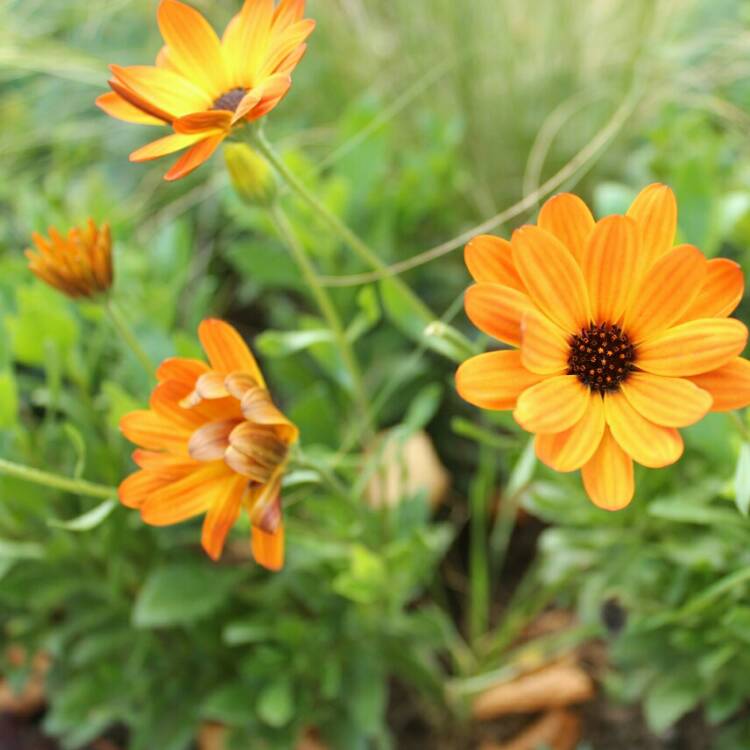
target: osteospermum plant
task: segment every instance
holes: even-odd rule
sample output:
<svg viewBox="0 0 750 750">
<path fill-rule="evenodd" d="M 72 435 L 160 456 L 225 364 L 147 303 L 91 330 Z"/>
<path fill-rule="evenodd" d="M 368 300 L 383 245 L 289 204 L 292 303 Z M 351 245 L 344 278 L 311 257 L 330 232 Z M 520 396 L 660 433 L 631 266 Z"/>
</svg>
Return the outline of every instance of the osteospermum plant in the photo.
<svg viewBox="0 0 750 750">
<path fill-rule="evenodd" d="M 109 83 L 113 91 L 97 98 L 97 105 L 110 115 L 126 122 L 172 128 L 173 132 L 134 151 L 129 158 L 137 162 L 152 160 L 187 149 L 165 176 L 168 181 L 182 178 L 209 159 L 220 144 L 237 128 L 258 120 L 275 108 L 291 87 L 291 74 L 305 52 L 305 41 L 315 27 L 315 21 L 303 18 L 305 0 L 283 0 L 276 6 L 273 0 L 246 0 L 241 10 L 229 23 L 220 39 L 200 12 L 177 0 L 160 0 L 156 20 L 165 43 L 152 66 L 111 66 L 112 76 Z"/>
<path fill-rule="evenodd" d="M 655 469 L 675 463 L 684 451 L 679 429 L 699 421 L 710 411 L 726 411 L 750 404 L 750 362 L 740 357 L 748 339 L 745 324 L 729 317 L 743 296 L 744 280 L 740 266 L 728 259 L 707 259 L 692 244 L 675 245 L 677 204 L 670 188 L 656 183 L 642 190 L 625 215 L 607 216 L 596 223 L 585 203 L 571 193 L 554 196 L 540 210 L 537 226 L 525 226 L 514 232 L 510 242 L 493 236 L 481 235 L 466 245 L 465 260 L 476 284 L 468 289 L 465 300 L 466 314 L 479 329 L 510 347 L 472 357 L 461 365 L 455 378 L 460 395 L 474 405 L 487 409 L 510 410 L 520 426 L 535 435 L 536 456 L 551 468 L 565 473 L 580 469 L 587 494 L 596 505 L 613 511 L 627 506 L 634 495 L 633 462 Z"/>
</svg>

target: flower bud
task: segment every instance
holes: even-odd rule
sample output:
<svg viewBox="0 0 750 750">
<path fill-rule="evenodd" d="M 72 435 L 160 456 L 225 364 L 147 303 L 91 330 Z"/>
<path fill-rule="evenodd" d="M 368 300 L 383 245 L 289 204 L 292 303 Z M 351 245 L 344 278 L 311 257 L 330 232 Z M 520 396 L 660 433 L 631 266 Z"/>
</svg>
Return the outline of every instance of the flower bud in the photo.
<svg viewBox="0 0 750 750">
<path fill-rule="evenodd" d="M 237 194 L 247 203 L 263 206 L 268 206 L 272 204 L 277 194 L 277 187 L 274 175 L 271 167 L 263 157 L 248 145 L 243 143 L 232 143 L 226 145 L 224 151 L 226 164 L 233 187 Z"/>
</svg>

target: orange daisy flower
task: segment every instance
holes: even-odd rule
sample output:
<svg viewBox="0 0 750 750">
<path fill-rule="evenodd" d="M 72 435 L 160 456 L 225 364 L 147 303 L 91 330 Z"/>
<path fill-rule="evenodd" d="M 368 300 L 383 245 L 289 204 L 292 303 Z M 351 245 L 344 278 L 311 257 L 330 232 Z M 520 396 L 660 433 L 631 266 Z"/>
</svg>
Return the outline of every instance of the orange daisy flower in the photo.
<svg viewBox="0 0 750 750">
<path fill-rule="evenodd" d="M 625 215 L 612 215 L 596 222 L 583 201 L 571 194 L 556 195 L 541 208 L 537 226 L 525 226 L 514 232 L 510 242 L 491 236 L 478 236 L 467 245 L 465 259 L 476 284 L 468 289 L 465 301 L 467 315 L 479 329 L 514 348 L 475 356 L 461 365 L 456 376 L 458 393 L 471 404 L 490 409 L 512 409 L 515 420 L 534 435 L 538 459 L 557 471 L 567 472 L 581 468 L 584 487 L 594 504 L 613 511 L 628 505 L 634 493 L 633 462 L 656 468 L 674 463 L 684 451 L 679 429 L 698 421 L 709 411 L 726 411 L 750 404 L 750 362 L 739 357 L 747 341 L 747 329 L 740 321 L 728 318 L 744 295 L 742 268 L 728 259 L 706 259 L 699 250 L 689 244 L 674 245 L 678 207 L 671 189 L 654 183 L 639 194 Z"/>
<path fill-rule="evenodd" d="M 283 566 L 284 536 L 279 492 L 290 446 L 298 439 L 298 430 L 273 404 L 261 372 L 251 352 L 233 327 L 216 319 L 202 321 L 198 334 L 211 366 L 199 360 L 176 358 L 166 360 L 157 371 L 158 384 L 151 395 L 150 409 L 125 414 L 119 425 L 126 438 L 142 447 L 132 455 L 140 470 L 126 479 L 119 487 L 120 501 L 128 507 L 139 509 L 144 522 L 158 526 L 171 525 L 205 513 L 201 544 L 212 560 L 220 557 L 227 534 L 245 506 L 252 522 L 252 551 L 257 563 L 275 571 Z"/>
<path fill-rule="evenodd" d="M 113 269 L 111 253 L 111 234 L 108 224 L 103 224 L 100 229 L 90 218 L 85 227 L 70 229 L 66 238 L 53 227 L 48 228 L 49 240 L 38 233 L 33 233 L 32 239 L 37 249 L 28 249 L 24 252 L 29 261 L 29 269 L 41 280 L 71 298 L 90 298 L 108 292 L 113 282 Z"/>
<path fill-rule="evenodd" d="M 165 43 L 156 60 L 156 66 L 110 66 L 113 76 L 109 82 L 113 92 L 98 97 L 97 105 L 111 116 L 131 123 L 172 126 L 174 133 L 146 145 L 129 155 L 132 162 L 148 161 L 185 149 L 189 149 L 166 174 L 167 181 L 183 177 L 206 161 L 234 128 L 259 119 L 273 109 L 287 93 L 291 85 L 291 74 L 305 52 L 304 42 L 315 26 L 314 20 L 303 19 L 305 0 L 282 0 L 276 8 L 273 0 L 246 0 L 242 9 L 230 22 L 221 40 L 199 12 L 177 0 L 162 0 L 157 11 L 158 24 Z"/>
</svg>

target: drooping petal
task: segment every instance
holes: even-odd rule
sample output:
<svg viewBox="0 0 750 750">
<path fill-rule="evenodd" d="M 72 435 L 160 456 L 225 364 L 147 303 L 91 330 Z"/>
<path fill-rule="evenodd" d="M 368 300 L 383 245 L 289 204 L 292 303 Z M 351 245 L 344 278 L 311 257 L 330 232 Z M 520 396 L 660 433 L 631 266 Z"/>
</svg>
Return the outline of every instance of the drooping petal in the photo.
<svg viewBox="0 0 750 750">
<path fill-rule="evenodd" d="M 461 364 L 456 373 L 456 386 L 458 394 L 466 401 L 481 408 L 497 410 L 514 409 L 519 394 L 530 386 L 540 381 L 543 377 L 527 370 L 521 363 L 521 352 L 514 350 L 489 352 L 473 357 Z"/>
<path fill-rule="evenodd" d="M 284 528 L 282 523 L 273 533 L 266 532 L 256 527 L 252 527 L 252 553 L 255 560 L 258 564 L 272 571 L 278 571 L 282 569 L 284 564 Z"/>
<path fill-rule="evenodd" d="M 643 416 L 655 424 L 667 427 L 684 427 L 701 420 L 711 408 L 713 400 L 710 394 L 687 379 L 659 376 L 644 372 L 632 372 L 621 386 L 622 392 L 631 405 Z"/>
<path fill-rule="evenodd" d="M 700 388 L 710 393 L 713 398 L 712 411 L 719 412 L 743 408 L 750 405 L 750 361 L 737 357 L 717 369 L 690 377 L 690 380 Z"/>
<path fill-rule="evenodd" d="M 747 328 L 739 320 L 720 318 L 694 320 L 680 324 L 644 341 L 637 349 L 636 364 L 640 369 L 657 375 L 678 376 L 696 375 L 716 369 L 727 363 L 743 351 L 747 340 Z"/>
<path fill-rule="evenodd" d="M 133 162 L 141 162 L 153 160 L 186 148 L 206 138 L 205 133 L 185 134 L 177 134 L 175 133 L 164 137 L 150 143 L 142 147 L 131 153 L 129 159 Z"/>
<path fill-rule="evenodd" d="M 601 395 L 590 392 L 587 405 L 583 415 L 577 423 L 563 432 L 551 434 L 537 434 L 535 440 L 536 454 L 541 461 L 554 470 L 562 472 L 570 472 L 582 467 L 591 458 L 601 442 L 605 427 L 603 401 Z"/>
<path fill-rule="evenodd" d="M 562 331 L 545 316 L 530 307 L 524 314 L 521 324 L 521 350 L 523 366 L 533 372 L 544 374 L 558 374 L 564 372 L 567 368 L 567 362 L 570 351 L 570 346 L 566 337 Z"/>
<path fill-rule="evenodd" d="M 663 467 L 674 463 L 681 457 L 684 446 L 679 432 L 675 429 L 657 425 L 646 418 L 634 408 L 622 393 L 607 393 L 604 399 L 604 408 L 607 424 L 616 441 L 631 458 L 642 465 L 653 468 Z"/>
<path fill-rule="evenodd" d="M 668 251 L 659 258 L 647 272 L 634 297 L 625 317 L 623 327 L 633 343 L 638 343 L 649 337 L 664 331 L 671 325 L 681 319 L 694 300 L 706 277 L 707 265 L 705 258 L 699 250 L 691 245 L 683 244 Z"/>
<path fill-rule="evenodd" d="M 581 262 L 590 233 L 594 230 L 595 222 L 590 210 L 579 197 L 568 193 L 561 193 L 549 199 L 541 208 L 538 219 L 538 225 L 558 238 L 569 250 L 577 260 Z"/>
<path fill-rule="evenodd" d="M 552 235 L 544 230 L 533 226 L 526 226 L 514 231 L 512 238 L 514 263 L 528 291 L 529 297 L 544 313 L 567 333 L 576 333 L 588 324 L 590 319 L 589 304 L 584 279 L 578 264 L 566 247 Z"/>
<path fill-rule="evenodd" d="M 275 533 L 282 521 L 282 517 L 280 501 L 281 479 L 284 467 L 280 465 L 266 484 L 250 486 L 247 494 L 246 501 L 252 525 L 268 533 Z"/>
<path fill-rule="evenodd" d="M 245 372 L 251 375 L 260 386 L 265 387 L 265 381 L 254 357 L 242 338 L 232 326 L 218 319 L 206 319 L 200 325 L 198 331 L 201 344 L 213 368 L 220 372 L 228 374 L 236 371 Z"/>
<path fill-rule="evenodd" d="M 230 79 L 225 66 L 221 43 L 215 32 L 203 16 L 196 10 L 177 0 L 161 0 L 157 14 L 157 19 L 160 31 L 169 50 L 169 60 L 186 78 L 200 86 L 213 101 L 231 88 Z"/>
<path fill-rule="evenodd" d="M 250 422 L 260 425 L 270 426 L 274 428 L 278 436 L 288 444 L 295 443 L 299 435 L 299 430 L 274 404 L 269 393 L 266 389 L 256 387 L 248 390 L 242 397 L 241 406 L 243 416 Z"/>
<path fill-rule="evenodd" d="M 547 378 L 523 391 L 518 398 L 513 414 L 514 418 L 523 429 L 533 433 L 559 433 L 575 425 L 582 417 L 588 404 L 590 391 L 573 375 L 560 375 Z"/>
<path fill-rule="evenodd" d="M 467 290 L 465 297 L 465 309 L 468 317 L 476 327 L 485 333 L 503 342 L 517 346 L 521 341 L 521 321 L 524 314 L 530 307 L 530 299 L 520 291 L 498 284 L 480 283 L 472 286 Z"/>
<path fill-rule="evenodd" d="M 182 156 L 165 175 L 164 180 L 171 181 L 181 179 L 189 174 L 209 159 L 226 137 L 226 132 L 201 140 Z"/>
<path fill-rule="evenodd" d="M 273 0 L 246 0 L 241 11 L 234 17 L 225 31 L 222 43 L 227 66 L 230 73 L 232 85 L 236 87 L 251 88 L 258 83 L 258 72 L 269 45 L 274 6 Z"/>
<path fill-rule="evenodd" d="M 740 265 L 731 260 L 723 258 L 716 258 L 708 261 L 707 266 L 707 273 L 699 292 L 688 309 L 682 316 L 683 320 L 713 317 L 728 317 L 736 308 L 744 295 L 744 275 Z"/>
<path fill-rule="evenodd" d="M 218 560 L 222 553 L 226 537 L 239 516 L 243 496 L 247 482 L 245 478 L 240 476 L 235 476 L 224 481 L 214 496 L 212 505 L 208 511 L 203 524 L 201 542 L 206 553 L 214 560 Z"/>
<path fill-rule="evenodd" d="M 582 479 L 588 496 L 595 505 L 606 510 L 614 511 L 624 508 L 631 502 L 634 492 L 633 461 L 620 447 L 609 432 L 606 428 L 597 450 L 592 457 L 582 468 Z"/>
<path fill-rule="evenodd" d="M 675 238 L 677 225 L 677 205 L 673 191 L 666 185 L 655 183 L 648 186 L 641 191 L 627 211 L 627 215 L 633 218 L 638 225 L 641 233 L 644 270 L 648 270 L 651 264 L 673 247 Z"/>
<path fill-rule="evenodd" d="M 525 287 L 514 265 L 512 247 L 510 242 L 501 238 L 490 235 L 479 235 L 466 244 L 464 258 L 469 272 L 476 282 L 483 282 L 501 284 L 525 293 Z"/>
<path fill-rule="evenodd" d="M 581 264 L 588 292 L 593 320 L 614 324 L 620 321 L 633 295 L 633 285 L 640 276 L 641 250 L 638 229 L 633 220 L 623 216 L 613 215 L 600 220 L 590 233 L 581 260 Z"/>
<path fill-rule="evenodd" d="M 151 125 L 164 125 L 167 121 L 142 110 L 122 97 L 117 92 L 110 92 L 99 96 L 96 100 L 96 105 L 106 113 L 115 118 L 131 123 Z"/>
<path fill-rule="evenodd" d="M 211 508 L 217 496 L 221 496 L 228 483 L 237 479 L 221 461 L 206 464 L 178 481 L 170 483 L 147 499 L 141 507 L 142 519 L 148 524 L 160 526 L 178 523 L 206 512 Z"/>
</svg>

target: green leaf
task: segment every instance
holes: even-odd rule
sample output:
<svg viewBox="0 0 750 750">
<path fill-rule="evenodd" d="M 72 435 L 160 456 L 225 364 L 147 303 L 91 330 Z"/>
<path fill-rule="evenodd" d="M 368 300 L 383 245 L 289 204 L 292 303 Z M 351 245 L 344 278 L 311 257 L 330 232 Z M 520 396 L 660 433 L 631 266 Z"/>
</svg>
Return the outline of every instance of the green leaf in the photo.
<svg viewBox="0 0 750 750">
<path fill-rule="evenodd" d="M 44 556 L 44 547 L 40 544 L 33 542 L 25 542 L 10 540 L 0 539 L 0 560 L 6 559 L 11 560 L 23 560 L 42 559 Z"/>
<path fill-rule="evenodd" d="M 373 603 L 381 597 L 387 585 L 387 572 L 383 560 L 365 547 L 361 545 L 356 544 L 351 547 L 351 557 L 348 569 L 339 574 L 333 582 L 333 589 L 342 596 L 356 602 L 363 604 Z"/>
<path fill-rule="evenodd" d="M 6 429 L 16 425 L 19 405 L 18 391 L 15 378 L 12 370 L 9 368 L 0 372 L 0 429 Z"/>
<path fill-rule="evenodd" d="M 738 508 L 742 515 L 747 516 L 750 508 L 750 443 L 743 442 L 740 448 L 738 460 L 734 478 L 735 496 L 735 501 Z"/>
<path fill-rule="evenodd" d="M 282 727 L 290 721 L 294 713 L 294 697 L 291 682 L 286 678 L 281 678 L 264 689 L 259 697 L 256 706 L 256 711 L 261 721 L 270 726 L 276 728 Z"/>
<path fill-rule="evenodd" d="M 430 422 L 437 412 L 443 393 L 443 388 L 439 385 L 435 383 L 431 383 L 423 388 L 412 401 L 410 405 L 404 420 L 405 425 L 412 431 L 417 431 L 423 429 Z"/>
<path fill-rule="evenodd" d="M 333 336 L 330 330 L 324 329 L 287 332 L 268 330 L 256 337 L 256 346 L 259 352 L 269 357 L 283 357 L 306 349 L 316 344 L 333 342 Z"/>
<path fill-rule="evenodd" d="M 669 728 L 694 707 L 701 699 L 704 686 L 701 681 L 682 674 L 669 674 L 658 677 L 647 691 L 644 706 L 646 719 L 649 726 L 656 734 L 661 734 Z"/>
<path fill-rule="evenodd" d="M 48 520 L 48 525 L 54 527 L 76 532 L 83 532 L 92 530 L 101 524 L 119 504 L 117 500 L 113 499 L 108 499 L 92 509 L 77 517 L 66 521 L 65 520 L 53 519 Z"/>
<path fill-rule="evenodd" d="M 133 624 L 138 627 L 152 628 L 184 624 L 205 618 L 217 610 L 226 599 L 236 577 L 237 573 L 194 563 L 166 565 L 153 571 L 146 579 L 137 597 L 132 614 Z"/>
<path fill-rule="evenodd" d="M 70 422 L 66 422 L 63 426 L 64 431 L 68 437 L 74 449 L 76 457 L 76 463 L 73 472 L 73 478 L 80 479 L 83 475 L 86 463 L 86 445 L 83 437 L 80 431 Z"/>
</svg>

